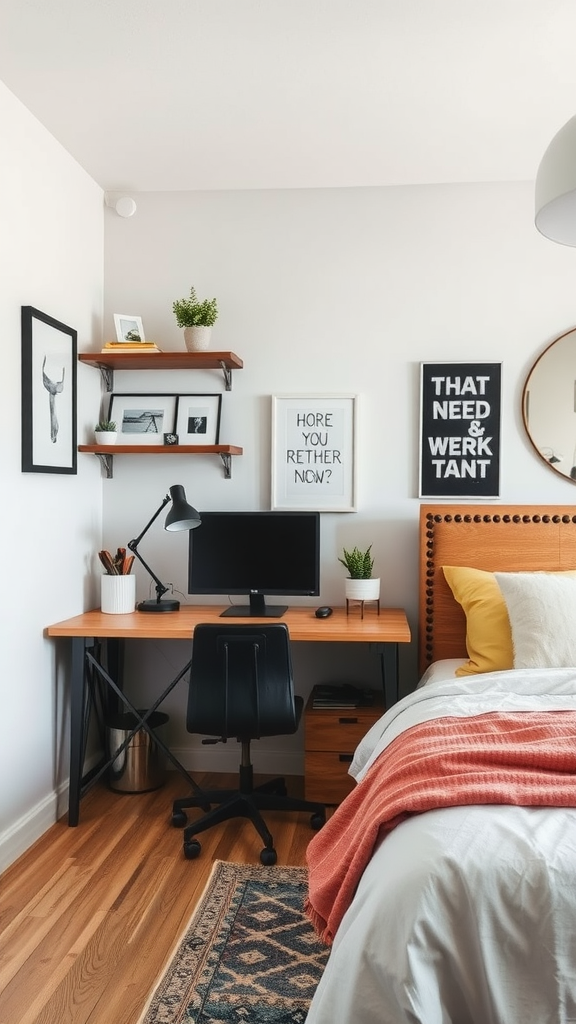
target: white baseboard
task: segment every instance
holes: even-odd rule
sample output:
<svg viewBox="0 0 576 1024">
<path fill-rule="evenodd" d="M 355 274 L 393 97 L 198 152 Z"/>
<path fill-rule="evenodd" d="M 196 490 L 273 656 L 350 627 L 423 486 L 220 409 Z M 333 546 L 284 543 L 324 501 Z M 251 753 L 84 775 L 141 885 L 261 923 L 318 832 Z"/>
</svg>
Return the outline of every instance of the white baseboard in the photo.
<svg viewBox="0 0 576 1024">
<path fill-rule="evenodd" d="M 14 823 L 0 835 L 0 871 L 4 870 L 9 866 L 37 840 L 46 831 L 56 822 L 58 799 L 56 792 L 52 792 L 44 799 Z"/>
<path fill-rule="evenodd" d="M 51 792 L 0 834 L 0 873 L 8 867 L 49 829 L 67 809 L 68 805 L 69 780 L 67 779 L 56 789 Z M 98 753 L 87 759 L 85 770 L 89 770 L 100 760 Z"/>
</svg>

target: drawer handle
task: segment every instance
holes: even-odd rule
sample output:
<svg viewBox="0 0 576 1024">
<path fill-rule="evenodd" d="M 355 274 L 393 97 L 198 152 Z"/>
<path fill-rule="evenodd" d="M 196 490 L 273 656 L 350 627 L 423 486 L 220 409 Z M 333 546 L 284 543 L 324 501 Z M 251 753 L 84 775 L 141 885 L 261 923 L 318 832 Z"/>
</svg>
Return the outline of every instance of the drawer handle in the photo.
<svg viewBox="0 0 576 1024">
<path fill-rule="evenodd" d="M 341 724 L 358 724 L 358 718 L 356 717 L 340 717 L 338 720 L 340 725 Z"/>
<path fill-rule="evenodd" d="M 351 763 L 353 759 L 353 755 L 351 754 L 339 754 L 339 760 L 340 762 Z"/>
</svg>

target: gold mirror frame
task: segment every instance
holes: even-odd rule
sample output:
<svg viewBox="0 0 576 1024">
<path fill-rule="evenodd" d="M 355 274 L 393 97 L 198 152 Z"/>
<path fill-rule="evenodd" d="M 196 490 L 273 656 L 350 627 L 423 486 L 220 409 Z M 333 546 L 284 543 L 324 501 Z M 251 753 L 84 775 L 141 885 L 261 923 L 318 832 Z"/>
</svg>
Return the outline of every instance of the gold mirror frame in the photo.
<svg viewBox="0 0 576 1024">
<path fill-rule="evenodd" d="M 552 341 L 533 364 L 525 382 L 522 397 L 522 416 L 527 435 L 539 457 L 556 473 L 576 484 L 576 328 L 572 328 Z"/>
</svg>

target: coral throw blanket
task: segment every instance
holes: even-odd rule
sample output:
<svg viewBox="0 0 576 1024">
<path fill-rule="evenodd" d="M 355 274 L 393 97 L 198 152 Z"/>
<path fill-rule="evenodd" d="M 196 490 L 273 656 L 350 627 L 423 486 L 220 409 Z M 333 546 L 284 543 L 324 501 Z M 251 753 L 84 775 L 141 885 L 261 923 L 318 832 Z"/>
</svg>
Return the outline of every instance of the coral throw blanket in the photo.
<svg viewBox="0 0 576 1024">
<path fill-rule="evenodd" d="M 466 718 L 445 717 L 414 726 L 390 743 L 367 773 L 308 846 L 309 887 L 305 910 L 324 942 L 330 945 L 379 838 L 392 830 L 408 816 L 431 809 L 465 804 L 509 804 L 525 806 L 576 806 L 576 711 L 491 713 Z"/>
</svg>

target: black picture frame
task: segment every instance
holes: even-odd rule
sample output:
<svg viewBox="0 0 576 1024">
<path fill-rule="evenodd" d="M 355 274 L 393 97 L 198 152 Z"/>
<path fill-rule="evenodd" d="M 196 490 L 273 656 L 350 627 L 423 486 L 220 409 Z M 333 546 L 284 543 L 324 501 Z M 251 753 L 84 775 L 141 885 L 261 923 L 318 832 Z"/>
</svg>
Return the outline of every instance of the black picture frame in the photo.
<svg viewBox="0 0 576 1024">
<path fill-rule="evenodd" d="M 195 394 L 177 394 L 177 399 L 175 423 L 175 431 L 179 437 L 179 444 L 192 446 L 217 445 L 219 441 L 221 416 L 222 398 L 221 393 L 197 393 Z"/>
<path fill-rule="evenodd" d="M 77 331 L 65 324 L 32 306 L 21 306 L 21 347 L 22 351 L 21 370 L 22 396 L 21 429 L 22 457 L 22 472 L 77 474 Z"/>
<path fill-rule="evenodd" d="M 419 498 L 464 498 L 479 499 L 499 497 L 500 487 L 501 385 L 502 363 L 474 362 L 459 363 L 453 362 L 429 363 L 421 364 L 420 424 L 420 465 Z"/>
</svg>

